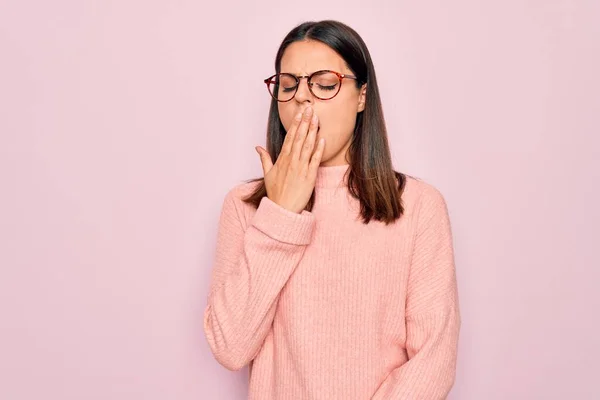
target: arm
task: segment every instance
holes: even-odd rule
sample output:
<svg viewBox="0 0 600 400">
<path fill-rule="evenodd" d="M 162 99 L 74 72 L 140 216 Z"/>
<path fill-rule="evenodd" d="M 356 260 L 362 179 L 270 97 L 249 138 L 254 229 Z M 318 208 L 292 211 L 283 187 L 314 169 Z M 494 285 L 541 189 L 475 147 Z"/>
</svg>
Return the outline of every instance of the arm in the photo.
<svg viewBox="0 0 600 400">
<path fill-rule="evenodd" d="M 288 210 L 271 201 L 267 196 L 263 198 L 247 228 L 243 229 L 241 214 L 242 200 L 235 197 L 231 190 L 225 198 L 220 217 L 217 237 L 216 256 L 207 303 L 204 314 L 204 331 L 212 352 L 219 363 L 231 370 L 239 370 L 250 362 L 258 353 L 271 326 L 280 292 L 302 257 L 306 246 L 310 242 L 315 223 L 315 217 L 305 210 L 300 214 Z"/>
<path fill-rule="evenodd" d="M 455 377 L 458 340 L 461 321 L 459 311 L 452 236 L 446 203 L 440 192 L 429 184 L 424 189 L 421 197 L 417 220 L 417 230 L 408 281 L 406 311 L 406 348 L 409 360 L 401 366 L 393 370 L 385 379 L 375 393 L 371 400 L 432 400 L 445 399 L 454 383 Z"/>
</svg>

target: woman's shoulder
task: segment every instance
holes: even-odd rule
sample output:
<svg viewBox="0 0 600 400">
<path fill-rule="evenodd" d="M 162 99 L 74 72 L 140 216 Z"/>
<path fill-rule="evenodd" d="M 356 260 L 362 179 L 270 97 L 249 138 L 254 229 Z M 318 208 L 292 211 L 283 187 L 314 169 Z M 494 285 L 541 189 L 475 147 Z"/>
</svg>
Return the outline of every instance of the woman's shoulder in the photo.
<svg viewBox="0 0 600 400">
<path fill-rule="evenodd" d="M 234 184 L 228 191 L 227 195 L 235 197 L 240 199 L 248 196 L 254 192 L 260 185 L 263 179 L 258 179 L 260 180 L 245 181 L 238 183 Z"/>
<path fill-rule="evenodd" d="M 405 173 L 406 181 L 404 191 L 402 196 L 407 208 L 416 209 L 422 208 L 433 209 L 441 207 L 446 208 L 447 207 L 445 197 L 440 189 L 435 185 L 429 181 L 419 177 L 407 175 Z"/>
<path fill-rule="evenodd" d="M 230 187 L 226 192 L 222 200 L 221 211 L 221 218 L 229 219 L 233 218 L 238 221 L 241 225 L 245 227 L 248 221 L 256 210 L 251 203 L 245 201 L 258 187 L 260 185 L 260 181 L 244 181 L 246 182 L 237 183 Z"/>
<path fill-rule="evenodd" d="M 243 214 L 246 214 L 250 212 L 255 211 L 255 207 L 249 202 L 244 200 L 248 198 L 258 189 L 262 182 L 262 178 L 257 180 L 249 180 L 236 183 L 227 190 L 223 200 L 224 207 L 232 208 L 233 207 Z"/>
<path fill-rule="evenodd" d="M 227 190 L 225 196 L 224 201 L 228 201 L 241 204 L 244 203 L 244 199 L 248 197 L 255 192 L 260 185 L 263 180 L 258 180 L 254 181 L 245 181 L 236 183 Z"/>
</svg>

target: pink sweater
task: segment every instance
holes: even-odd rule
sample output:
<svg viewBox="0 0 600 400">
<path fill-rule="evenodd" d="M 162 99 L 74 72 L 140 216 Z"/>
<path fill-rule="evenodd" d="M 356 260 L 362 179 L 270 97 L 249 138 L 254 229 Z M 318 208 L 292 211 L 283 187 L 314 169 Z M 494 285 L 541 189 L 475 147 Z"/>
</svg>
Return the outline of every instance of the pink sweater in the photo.
<svg viewBox="0 0 600 400">
<path fill-rule="evenodd" d="M 445 199 L 434 186 L 409 177 L 403 196 L 406 214 L 389 226 L 375 220 L 366 225 L 359 218 L 359 202 L 350 196 L 343 176 L 349 165 L 319 168 L 313 212 L 293 213 L 265 197 L 257 210 L 241 201 L 256 183 L 243 183 L 234 187 L 225 197 L 218 227 L 216 257 L 204 320 L 205 335 L 216 360 L 231 371 L 249 365 L 249 400 L 355 400 L 445 399 L 454 382 L 460 321 L 451 228 Z"/>
</svg>

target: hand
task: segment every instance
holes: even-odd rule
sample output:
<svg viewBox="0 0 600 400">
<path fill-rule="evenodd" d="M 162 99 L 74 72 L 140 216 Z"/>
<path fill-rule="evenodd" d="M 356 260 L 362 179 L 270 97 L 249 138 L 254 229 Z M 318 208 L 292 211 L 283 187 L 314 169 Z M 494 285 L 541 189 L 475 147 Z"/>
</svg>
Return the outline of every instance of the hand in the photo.
<svg viewBox="0 0 600 400">
<path fill-rule="evenodd" d="M 315 185 L 318 168 L 323 154 L 325 143 L 324 138 L 320 139 L 315 150 L 315 143 L 318 126 L 318 117 L 313 112 L 312 107 L 309 106 L 303 114 L 299 113 L 295 118 L 287 133 L 280 153 L 274 165 L 268 152 L 260 146 L 255 147 L 260 156 L 264 174 L 264 180 L 268 198 L 286 209 L 297 213 L 301 213 L 310 199 Z"/>
</svg>

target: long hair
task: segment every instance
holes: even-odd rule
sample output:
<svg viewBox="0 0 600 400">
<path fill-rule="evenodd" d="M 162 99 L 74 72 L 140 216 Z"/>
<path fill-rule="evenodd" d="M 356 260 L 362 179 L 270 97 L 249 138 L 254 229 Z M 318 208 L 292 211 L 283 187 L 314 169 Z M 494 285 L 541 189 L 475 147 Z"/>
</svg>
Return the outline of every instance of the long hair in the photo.
<svg viewBox="0 0 600 400">
<path fill-rule="evenodd" d="M 340 22 L 333 20 L 324 20 L 317 22 L 305 22 L 292 29 L 283 40 L 276 55 L 275 64 L 276 73 L 280 72 L 282 55 L 289 45 L 297 41 L 311 40 L 323 43 L 338 53 L 344 60 L 349 69 L 357 76 L 356 87 L 360 88 L 367 82 L 365 109 L 358 114 L 349 150 L 348 189 L 352 196 L 360 201 L 360 212 L 365 225 L 372 219 L 384 222 L 386 225 L 401 217 L 404 212 L 402 195 L 406 182 L 406 175 L 393 170 L 382 106 L 373 63 L 365 43 L 355 30 Z M 272 99 L 268 118 L 266 148 L 274 162 L 280 154 L 286 133 L 279 116 L 277 101 Z M 261 181 L 253 192 L 243 200 L 257 208 L 262 198 L 267 195 L 264 177 L 247 180 L 247 183 Z M 315 190 L 304 209 L 311 212 L 315 199 Z"/>
</svg>

